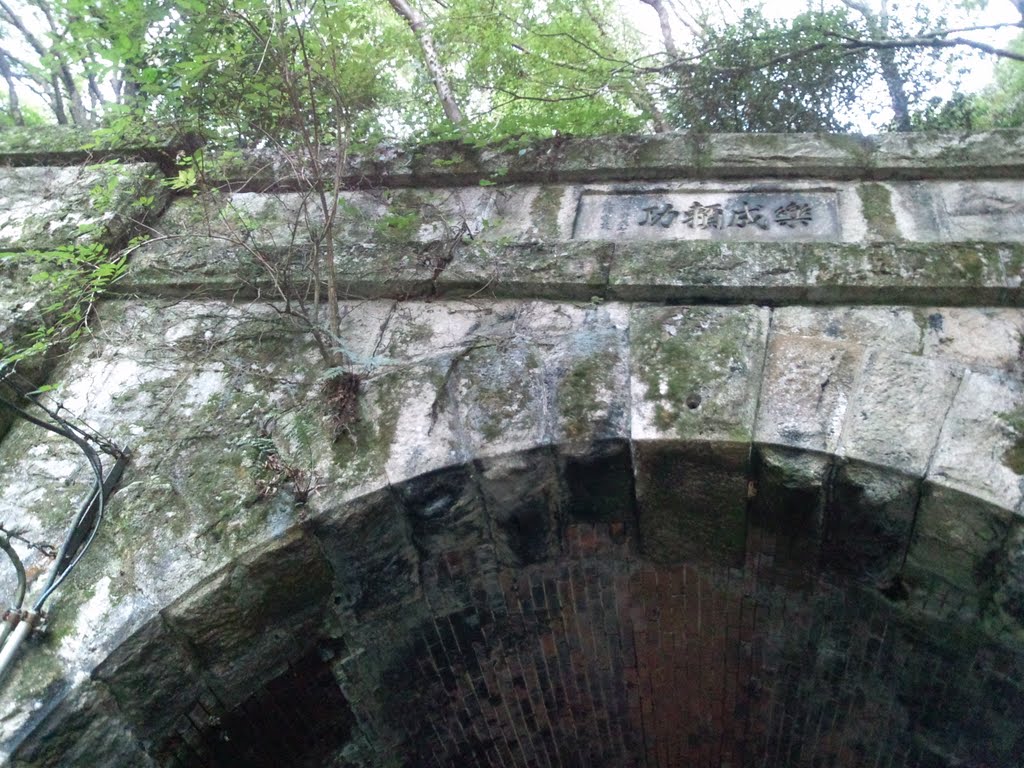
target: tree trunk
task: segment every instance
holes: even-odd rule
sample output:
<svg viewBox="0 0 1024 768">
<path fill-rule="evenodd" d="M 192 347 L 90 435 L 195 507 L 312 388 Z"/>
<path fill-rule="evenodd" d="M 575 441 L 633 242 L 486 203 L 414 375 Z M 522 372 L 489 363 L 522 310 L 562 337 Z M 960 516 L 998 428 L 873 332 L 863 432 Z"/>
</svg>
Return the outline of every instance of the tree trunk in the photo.
<svg viewBox="0 0 1024 768">
<path fill-rule="evenodd" d="M 894 121 L 897 131 L 903 132 L 910 131 L 912 127 L 909 111 L 909 99 L 907 95 L 904 80 L 895 59 L 895 53 L 893 49 L 880 49 L 878 53 L 883 78 L 889 91 L 891 106 L 894 113 Z"/>
<path fill-rule="evenodd" d="M 419 42 L 424 55 L 425 63 L 435 86 L 443 109 L 449 120 L 456 125 L 460 125 L 463 121 L 463 117 L 449 85 L 442 71 L 432 37 L 423 18 L 416 9 L 405 0 L 388 0 L 392 7 L 400 16 L 406 20 Z"/>
<path fill-rule="evenodd" d="M 641 0 L 641 2 L 648 5 L 654 9 L 658 16 L 664 45 L 667 54 L 674 59 L 678 57 L 678 50 L 675 44 L 673 35 L 670 24 L 670 18 L 667 9 L 661 0 Z"/>
<path fill-rule="evenodd" d="M 58 79 L 55 75 L 51 75 L 50 81 L 51 101 L 50 107 L 54 113 L 56 120 L 59 125 L 68 125 L 68 118 L 64 106 L 64 101 Z"/>
<path fill-rule="evenodd" d="M 892 48 L 879 48 L 877 52 L 883 78 L 890 96 L 890 104 L 894 113 L 894 123 L 898 132 L 911 131 L 911 123 L 909 111 L 909 99 L 906 92 L 906 83 L 897 63 L 895 52 Z M 889 31 L 888 5 L 886 0 L 882 0 L 880 10 L 877 14 L 864 3 L 859 0 L 842 0 L 846 6 L 858 12 L 864 17 L 870 39 L 876 43 L 887 38 Z"/>
<path fill-rule="evenodd" d="M 6 56 L 1 50 L 0 52 L 0 74 L 6 82 L 8 87 L 8 112 L 13 123 L 20 126 L 24 126 L 24 119 L 20 109 L 20 105 L 12 71 Z"/>
<path fill-rule="evenodd" d="M 665 133 L 671 131 L 671 128 L 653 96 L 641 85 L 638 85 L 628 92 L 629 99 L 642 110 L 650 114 L 652 127 L 655 133 Z"/>
</svg>

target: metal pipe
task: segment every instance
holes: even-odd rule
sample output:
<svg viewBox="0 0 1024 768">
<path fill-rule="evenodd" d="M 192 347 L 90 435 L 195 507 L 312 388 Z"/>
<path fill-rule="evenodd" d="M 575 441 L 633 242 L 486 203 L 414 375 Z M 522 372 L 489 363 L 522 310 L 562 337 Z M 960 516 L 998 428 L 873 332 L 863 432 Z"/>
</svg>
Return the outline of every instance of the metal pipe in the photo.
<svg viewBox="0 0 1024 768">
<path fill-rule="evenodd" d="M 14 628 L 20 621 L 20 610 L 9 609 L 4 615 L 0 629 L 0 649 L 2 649 L 6 643 L 8 637 Z"/>
<path fill-rule="evenodd" d="M 12 606 L 5 612 L 0 629 L 0 650 L 4 647 L 11 632 L 20 620 L 21 609 L 26 592 L 27 582 L 25 570 L 20 558 L 10 543 L 9 536 L 5 533 L 0 532 L 0 547 L 8 556 L 17 574 L 17 584 L 15 600 Z"/>
<path fill-rule="evenodd" d="M 14 629 L 8 640 L 0 651 L 0 682 L 2 680 L 13 661 L 22 643 L 32 630 L 38 621 L 39 613 L 29 610 L 23 613 L 20 621 Z"/>
<path fill-rule="evenodd" d="M 111 494 L 131 456 L 128 450 L 115 452 L 115 466 L 105 479 L 99 454 L 88 441 L 88 436 L 76 434 L 67 423 L 57 419 L 63 426 L 55 426 L 35 417 L 16 405 L 0 397 L 0 406 L 12 411 L 33 424 L 71 440 L 81 448 L 93 470 L 95 479 L 91 492 L 80 508 L 58 554 L 42 592 L 31 610 L 20 611 L 25 594 L 26 583 L 24 569 L 15 551 L 10 546 L 6 536 L 0 536 L 0 547 L 6 551 L 18 572 L 19 583 L 17 609 L 8 612 L 0 629 L 0 681 L 4 677 L 24 640 L 40 620 L 43 604 L 75 566 L 90 546 L 98 531 L 103 518 L 106 497 Z"/>
</svg>

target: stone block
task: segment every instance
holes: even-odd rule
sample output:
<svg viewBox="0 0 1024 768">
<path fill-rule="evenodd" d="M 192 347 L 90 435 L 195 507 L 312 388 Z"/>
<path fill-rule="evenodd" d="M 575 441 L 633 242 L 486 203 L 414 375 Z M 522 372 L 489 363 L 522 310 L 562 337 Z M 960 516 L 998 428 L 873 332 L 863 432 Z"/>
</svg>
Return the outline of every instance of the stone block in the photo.
<svg viewBox="0 0 1024 768">
<path fill-rule="evenodd" d="M 243 653 L 263 634 L 273 628 L 287 627 L 305 612 L 319 610 L 327 600 L 331 585 L 331 570 L 316 541 L 296 528 L 281 536 L 264 543 L 256 549 L 242 556 L 236 564 L 224 570 L 165 609 L 164 615 L 170 628 L 188 641 L 203 665 L 211 665 L 229 660 Z"/>
<path fill-rule="evenodd" d="M 374 402 L 376 413 L 372 418 L 373 428 L 376 432 L 380 454 L 378 460 L 384 460 L 383 470 L 389 483 L 397 484 L 458 463 L 466 452 L 458 427 L 458 414 L 450 405 L 450 388 L 446 377 L 452 363 L 449 357 L 426 364 L 395 364 L 386 373 L 376 374 L 365 386 L 367 393 L 375 393 Z M 366 444 L 361 445 L 356 437 L 357 453 L 368 448 Z"/>
<path fill-rule="evenodd" d="M 419 560 L 410 536 L 410 523 L 391 489 L 387 488 L 352 501 L 312 521 L 312 531 L 320 543 L 333 571 L 334 609 L 343 613 L 350 613 L 357 618 L 407 602 L 417 595 L 419 587 Z"/>
<path fill-rule="evenodd" d="M 985 596 L 991 591 L 993 570 L 1009 534 L 1012 513 L 950 487 L 926 482 L 918 509 L 904 573 L 907 584 L 927 589 L 930 581 L 937 579 L 966 595 Z"/>
<path fill-rule="evenodd" d="M 116 701 L 120 712 L 131 725 L 139 738 L 157 743 L 168 735 L 176 720 L 192 706 L 202 687 L 199 677 L 200 669 L 199 664 L 180 636 L 169 630 L 159 615 L 147 623 L 113 651 L 92 673 L 93 678 L 104 682 Z"/>
<path fill-rule="evenodd" d="M 395 487 L 395 494 L 405 512 L 411 541 L 422 555 L 434 555 L 451 550 L 477 546 L 489 537 L 488 511 L 472 467 L 468 465 L 461 465 L 422 475 Z"/>
<path fill-rule="evenodd" d="M 235 655 L 221 657 L 205 668 L 201 677 L 206 689 L 215 696 L 220 705 L 229 710 L 240 705 L 270 681 L 285 673 L 291 663 L 297 661 L 311 650 L 315 643 L 315 634 L 322 623 L 322 609 L 312 608 L 292 617 L 287 624 L 266 628 Z"/>
<path fill-rule="evenodd" d="M 537 242 L 566 240 L 570 238 L 577 209 L 578 187 L 560 184 L 526 185 L 511 184 L 495 188 L 491 217 L 477 235 L 476 239 L 498 242 Z"/>
<path fill-rule="evenodd" d="M 632 436 L 634 440 L 671 440 L 748 443 L 752 440 L 768 324 L 768 310 L 759 308 L 681 307 L 663 308 L 635 307 L 632 312 L 630 337 L 631 351 Z"/>
<path fill-rule="evenodd" d="M 543 352 L 531 339 L 517 332 L 515 312 L 503 325 L 494 328 L 494 336 L 479 336 L 452 364 L 449 384 L 465 435 L 470 456 L 486 456 L 533 447 L 541 442 L 547 430 Z"/>
<path fill-rule="evenodd" d="M 972 367 L 984 366 L 1011 369 L 1022 362 L 1022 335 L 1024 331 L 1024 312 L 1018 309 L 941 307 L 916 310 L 922 329 L 922 355 L 954 360 Z"/>
<path fill-rule="evenodd" d="M 556 410 L 553 427 L 553 440 L 583 451 L 588 444 L 627 437 L 629 433 L 629 349 L 628 344 L 629 308 L 620 304 L 591 305 L 584 309 L 572 306 L 565 307 L 567 317 L 572 319 L 572 325 L 544 358 L 545 378 L 548 395 Z"/>
<path fill-rule="evenodd" d="M 746 542 L 750 447 L 748 443 L 682 443 L 645 441 L 634 443 L 634 453 L 640 549 L 643 555 L 661 564 L 692 562 L 737 568 L 744 562 Z"/>
<path fill-rule="evenodd" d="M 546 299 L 569 301 L 590 301 L 593 296 L 605 297 L 609 270 L 615 247 L 610 243 L 563 242 L 538 243 L 534 242 L 506 244 L 485 242 L 468 243 L 451 251 L 438 253 L 440 269 L 431 278 L 431 286 L 438 294 L 453 298 L 486 295 L 503 298 Z"/>
<path fill-rule="evenodd" d="M 817 451 L 835 452 L 841 439 L 843 425 L 864 355 L 863 348 L 855 344 L 833 341 L 827 338 L 777 334 L 773 332 L 769 341 L 763 382 L 760 394 L 755 439 L 759 444 L 784 446 Z"/>
<path fill-rule="evenodd" d="M 828 499 L 825 509 L 824 532 L 821 548 L 822 568 L 883 588 L 890 586 L 902 568 L 915 518 L 919 492 L 920 479 L 905 476 L 891 470 L 858 463 L 841 462 L 830 475 Z"/>
<path fill-rule="evenodd" d="M 453 247 L 440 242 L 428 243 L 389 242 L 376 238 L 363 242 L 339 241 L 335 244 L 339 295 L 351 300 L 370 298 L 404 299 L 436 295 L 434 285 L 437 275 L 449 257 L 448 248 Z"/>
<path fill-rule="evenodd" d="M 810 583 L 818 569 L 824 520 L 825 485 L 831 465 L 828 456 L 801 450 L 758 445 L 755 449 L 753 459 L 755 485 L 750 507 L 750 525 L 757 530 L 762 550 L 753 554 L 771 556 L 773 571 L 796 576 L 798 582 Z"/>
<path fill-rule="evenodd" d="M 984 240 L 1019 241 L 1024 238 L 1024 193 L 1018 180 L 1004 179 L 994 180 L 971 179 L 959 181 L 946 181 L 933 184 L 934 208 L 942 212 L 938 219 L 942 239 L 948 242 L 980 241 Z"/>
<path fill-rule="evenodd" d="M 960 382 L 961 371 L 943 362 L 873 350 L 868 356 L 856 391 L 847 411 L 839 453 L 846 458 L 871 463 L 913 476 L 923 476 L 938 440 L 939 432 Z"/>
<path fill-rule="evenodd" d="M 1007 510 L 1017 510 L 1024 501 L 1024 386 L 1017 375 L 1004 371 L 978 371 L 968 370 L 945 419 L 928 475 L 930 483 L 950 487 Z"/>
<path fill-rule="evenodd" d="M 850 344 L 871 348 L 879 348 L 889 352 L 911 354 L 919 354 L 922 349 L 922 323 L 921 310 L 900 306 L 786 306 L 775 308 L 772 315 L 772 337 L 803 337 L 816 338 L 829 343 Z"/>
<path fill-rule="evenodd" d="M 570 522 L 618 524 L 625 530 L 634 531 L 636 524 L 636 505 L 633 461 L 629 443 L 623 439 L 595 443 L 583 451 L 562 450 L 559 455 L 563 492 L 560 506 Z"/>
<path fill-rule="evenodd" d="M 558 552 L 558 523 L 559 479 L 554 455 L 550 448 L 546 448 L 478 460 L 476 464 L 484 502 L 490 522 L 490 534 L 500 563 L 514 567 L 545 561 Z"/>
<path fill-rule="evenodd" d="M 988 631 L 1017 648 L 1024 648 L 1024 524 L 1019 517 L 1013 521 L 1003 549 L 994 567 L 993 582 L 992 605 L 985 619 L 985 625 Z M 1024 697 L 1024 691 L 1020 694 Z"/>
<path fill-rule="evenodd" d="M 57 696 L 58 702 L 49 702 L 51 708 L 43 721 L 16 750 L 11 759 L 11 768 L 123 768 L 127 766 L 142 768 L 155 768 L 156 765 L 142 749 L 136 737 L 122 718 L 114 700 L 101 683 L 85 682 Z"/>
<path fill-rule="evenodd" d="M 145 163 L 121 163 L 52 167 L 0 167 L 0 250 L 50 250 L 63 246 L 96 243 L 114 244 L 155 209 L 161 208 L 169 191 L 159 183 L 157 166 Z M 149 198 L 144 204 L 139 200 Z"/>
<path fill-rule="evenodd" d="M 450 303 L 408 300 L 400 302 L 365 302 L 351 306 L 344 322 L 357 322 L 365 326 L 365 338 L 358 327 L 346 328 L 346 344 L 353 342 L 366 344 L 359 352 L 362 361 L 374 368 L 387 369 L 395 366 L 409 364 L 425 364 L 445 357 L 446 353 L 457 350 L 472 339 L 474 334 L 505 306 L 489 302 L 483 304 L 454 301 Z M 362 314 L 373 320 L 356 320 Z"/>
<path fill-rule="evenodd" d="M 615 300 L 692 302 L 705 301 L 764 303 L 850 304 L 855 303 L 946 303 L 953 305 L 1019 303 L 1019 290 L 1008 283 L 1004 263 L 1010 252 L 1022 249 L 1019 244 L 959 243 L 940 248 L 924 243 L 781 243 L 690 241 L 637 243 L 617 250 L 610 274 L 607 297 Z"/>
</svg>

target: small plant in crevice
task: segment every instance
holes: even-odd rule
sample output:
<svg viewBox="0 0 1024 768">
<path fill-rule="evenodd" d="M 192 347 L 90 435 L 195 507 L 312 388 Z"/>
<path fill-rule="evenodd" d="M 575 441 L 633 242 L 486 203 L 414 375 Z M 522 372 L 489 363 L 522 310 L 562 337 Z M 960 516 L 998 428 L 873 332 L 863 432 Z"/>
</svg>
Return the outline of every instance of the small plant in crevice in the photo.
<svg viewBox="0 0 1024 768">
<path fill-rule="evenodd" d="M 328 425 L 334 442 L 346 435 L 354 440 L 352 427 L 358 420 L 358 408 L 362 379 L 360 375 L 347 370 L 340 370 L 336 368 L 327 371 L 322 379 L 321 390 L 327 413 Z"/>
<path fill-rule="evenodd" d="M 312 468 L 305 469 L 290 461 L 282 454 L 270 433 L 271 426 L 261 426 L 255 435 L 238 440 L 239 445 L 249 448 L 253 453 L 253 461 L 250 472 L 256 490 L 256 499 L 261 501 L 275 496 L 282 491 L 289 491 L 298 507 L 308 503 L 311 494 L 319 488 L 317 475 Z"/>
</svg>

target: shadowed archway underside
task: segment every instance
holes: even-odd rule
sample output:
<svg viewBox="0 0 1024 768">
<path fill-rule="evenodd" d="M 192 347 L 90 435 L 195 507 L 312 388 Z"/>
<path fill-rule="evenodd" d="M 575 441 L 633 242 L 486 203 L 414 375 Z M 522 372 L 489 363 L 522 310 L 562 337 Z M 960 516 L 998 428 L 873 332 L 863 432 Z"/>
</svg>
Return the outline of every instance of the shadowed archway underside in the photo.
<svg viewBox="0 0 1024 768">
<path fill-rule="evenodd" d="M 731 471 L 710 453 L 695 461 L 692 448 L 669 444 L 639 447 L 612 441 L 575 456 L 544 447 L 426 474 L 316 518 L 235 564 L 117 649 L 97 673 L 158 764 L 202 768 L 233 765 L 498 766 L 892 766 L 1012 765 L 1024 744 L 1024 656 L 981 628 L 980 607 L 938 580 L 913 579 L 890 565 L 905 560 L 908 540 L 885 540 L 877 512 L 837 481 L 826 487 L 795 484 L 791 468 L 823 457 L 766 449 L 756 451 L 751 474 L 744 484 L 740 527 L 708 515 L 696 491 L 706 475 Z M 672 558 L 661 543 L 681 537 L 700 544 L 700 557 Z M 170 626 L 200 640 L 183 647 L 170 633 Z"/>
</svg>

